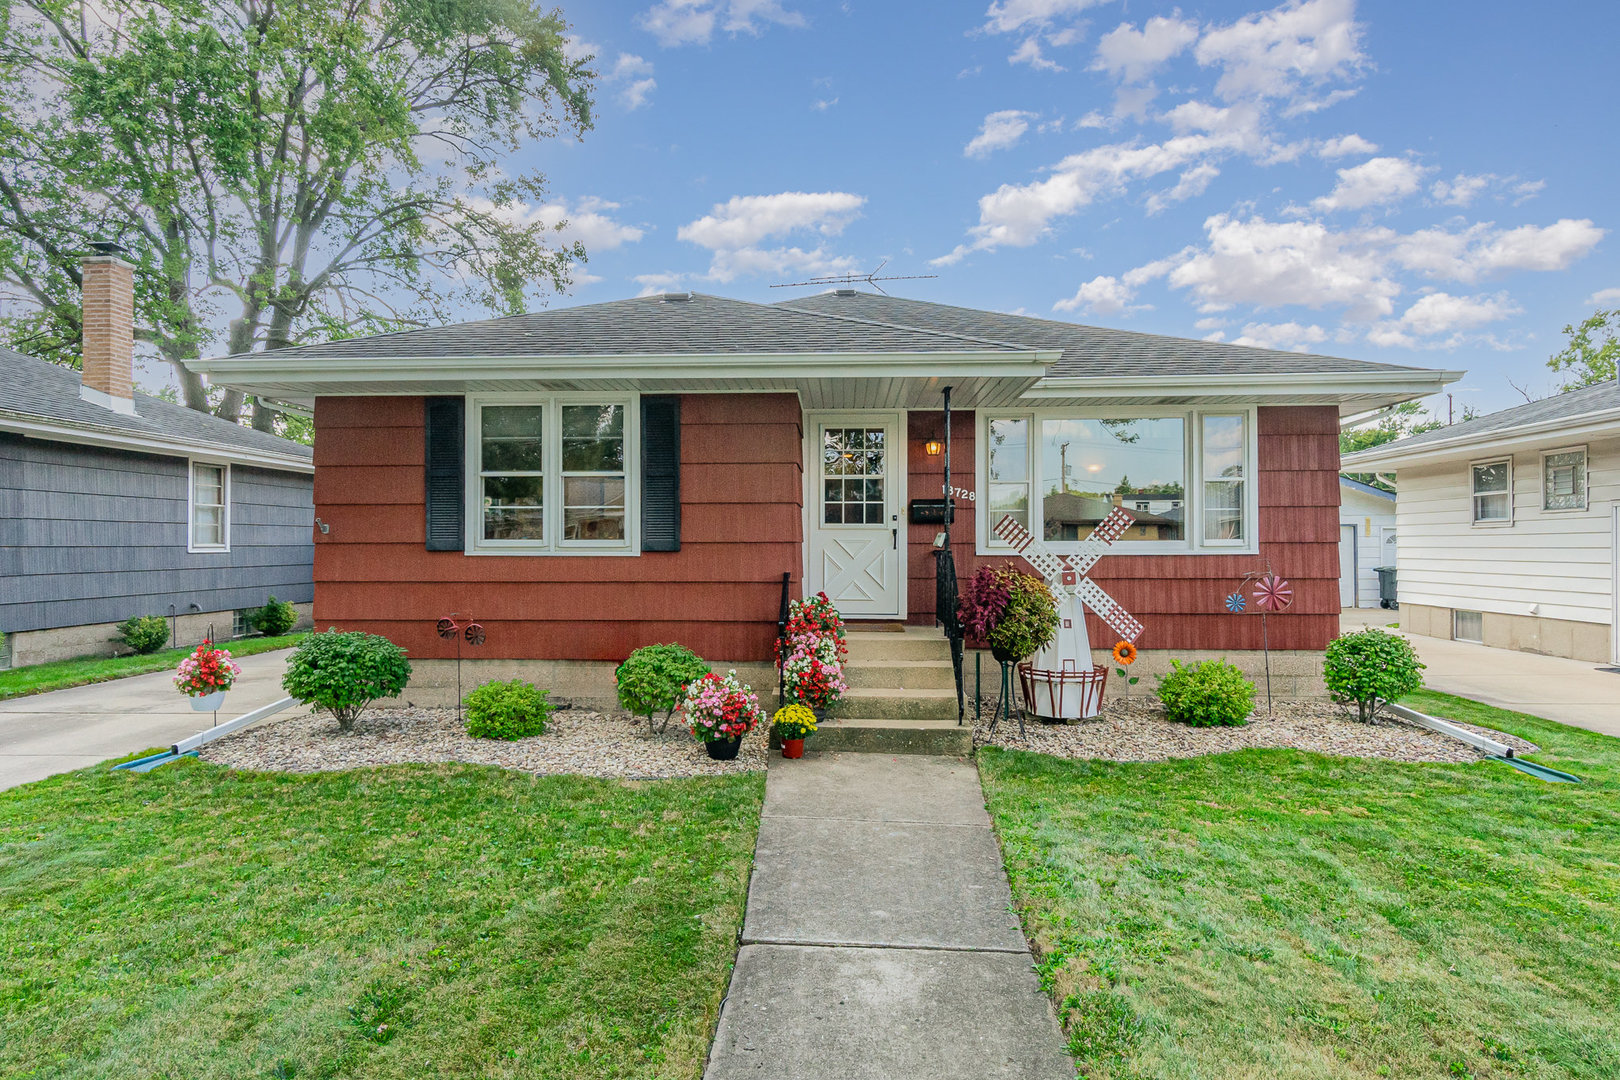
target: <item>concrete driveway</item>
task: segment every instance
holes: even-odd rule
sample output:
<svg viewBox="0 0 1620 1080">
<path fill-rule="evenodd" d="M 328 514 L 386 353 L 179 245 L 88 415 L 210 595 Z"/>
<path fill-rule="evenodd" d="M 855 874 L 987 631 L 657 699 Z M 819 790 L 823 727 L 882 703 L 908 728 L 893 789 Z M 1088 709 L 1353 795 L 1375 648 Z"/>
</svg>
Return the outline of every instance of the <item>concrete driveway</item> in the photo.
<svg viewBox="0 0 1620 1080">
<path fill-rule="evenodd" d="M 1620 672 L 1602 670 L 1603 665 L 1417 635 L 1406 635 L 1427 667 L 1423 675 L 1428 688 L 1620 738 Z M 1341 614 L 1341 626 L 1346 632 L 1368 626 L 1387 627 L 1399 621 L 1400 610 L 1346 609 Z"/>
<path fill-rule="evenodd" d="M 192 711 L 189 700 L 174 689 L 169 671 L 0 701 L 0 790 L 151 747 L 164 747 L 213 725 L 214 713 Z M 220 722 L 285 697 L 280 681 L 290 649 L 239 658 L 243 671 L 219 715 Z"/>
</svg>

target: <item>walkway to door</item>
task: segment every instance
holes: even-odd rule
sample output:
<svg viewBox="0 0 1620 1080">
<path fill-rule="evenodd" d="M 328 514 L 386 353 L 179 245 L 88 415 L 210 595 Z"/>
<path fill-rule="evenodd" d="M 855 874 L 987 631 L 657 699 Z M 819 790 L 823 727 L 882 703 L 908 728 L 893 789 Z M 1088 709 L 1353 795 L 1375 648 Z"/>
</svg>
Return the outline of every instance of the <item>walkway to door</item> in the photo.
<svg viewBox="0 0 1620 1080">
<path fill-rule="evenodd" d="M 1010 892 L 973 763 L 957 758 L 824 753 L 796 762 L 772 760 L 741 947 L 705 1078 L 774 1077 L 890 1080 L 1016 1077 L 1025 1080 L 1069 1080 L 1075 1072 L 1011 906 Z"/>
</svg>

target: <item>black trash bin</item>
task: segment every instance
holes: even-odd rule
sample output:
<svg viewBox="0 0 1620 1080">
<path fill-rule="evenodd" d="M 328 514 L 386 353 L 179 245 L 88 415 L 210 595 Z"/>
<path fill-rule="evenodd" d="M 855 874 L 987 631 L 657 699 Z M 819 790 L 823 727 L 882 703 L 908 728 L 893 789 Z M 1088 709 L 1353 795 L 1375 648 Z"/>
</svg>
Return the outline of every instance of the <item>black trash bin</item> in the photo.
<svg viewBox="0 0 1620 1080">
<path fill-rule="evenodd" d="M 1397 568 L 1393 566 L 1381 566 L 1375 568 L 1379 580 L 1380 606 L 1386 609 L 1398 609 L 1397 590 Z"/>
</svg>

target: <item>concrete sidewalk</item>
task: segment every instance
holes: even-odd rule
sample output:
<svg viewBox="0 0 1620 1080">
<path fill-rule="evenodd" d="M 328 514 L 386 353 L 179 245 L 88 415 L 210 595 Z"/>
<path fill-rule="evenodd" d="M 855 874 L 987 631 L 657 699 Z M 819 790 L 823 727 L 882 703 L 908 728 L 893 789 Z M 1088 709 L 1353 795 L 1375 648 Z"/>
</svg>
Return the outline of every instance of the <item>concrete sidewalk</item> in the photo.
<svg viewBox="0 0 1620 1080">
<path fill-rule="evenodd" d="M 1019 1078 L 1023 1080 L 1071 1080 L 1075 1070 L 1020 931 L 973 763 L 955 758 L 822 753 L 794 762 L 772 759 L 740 951 L 705 1079 L 768 1078 L 867 1080 Z"/>
<path fill-rule="evenodd" d="M 188 700 L 173 687 L 171 671 L 156 673 L 0 701 L 0 790 L 151 747 L 164 747 L 213 725 L 214 713 L 193 711 Z M 221 722 L 285 697 L 280 683 L 290 649 L 239 658 L 243 670 L 219 714 Z"/>
<path fill-rule="evenodd" d="M 1620 738 L 1620 672 L 1602 670 L 1603 665 L 1406 633 L 1426 668 L 1423 674 L 1426 688 L 1521 712 Z M 1400 610 L 1347 609 L 1341 613 L 1341 625 L 1345 632 L 1370 626 L 1388 628 L 1399 622 Z"/>
</svg>

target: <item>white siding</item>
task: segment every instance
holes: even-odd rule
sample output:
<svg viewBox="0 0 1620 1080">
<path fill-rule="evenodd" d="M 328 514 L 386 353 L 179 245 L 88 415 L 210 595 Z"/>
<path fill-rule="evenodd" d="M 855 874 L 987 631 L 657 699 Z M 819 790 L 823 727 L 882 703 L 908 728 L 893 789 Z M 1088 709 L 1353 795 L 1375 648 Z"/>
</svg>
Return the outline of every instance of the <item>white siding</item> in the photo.
<svg viewBox="0 0 1620 1080">
<path fill-rule="evenodd" d="M 1393 529 L 1397 523 L 1394 503 L 1341 485 L 1340 526 L 1353 526 L 1356 530 L 1356 551 L 1357 569 L 1356 598 L 1358 607 L 1379 607 L 1379 586 L 1375 568 L 1381 565 L 1392 565 L 1384 551 L 1383 538 L 1385 528 Z"/>
<path fill-rule="evenodd" d="M 1613 507 L 1620 499 L 1620 437 L 1588 442 L 1588 505 L 1586 511 L 1542 511 L 1541 451 L 1565 448 L 1569 444 L 1552 440 L 1538 450 L 1512 454 L 1513 523 L 1477 526 L 1472 523 L 1470 462 L 1501 459 L 1504 455 L 1486 455 L 1434 465 L 1401 468 L 1398 475 L 1399 596 L 1404 603 L 1611 625 L 1613 614 Z"/>
</svg>

